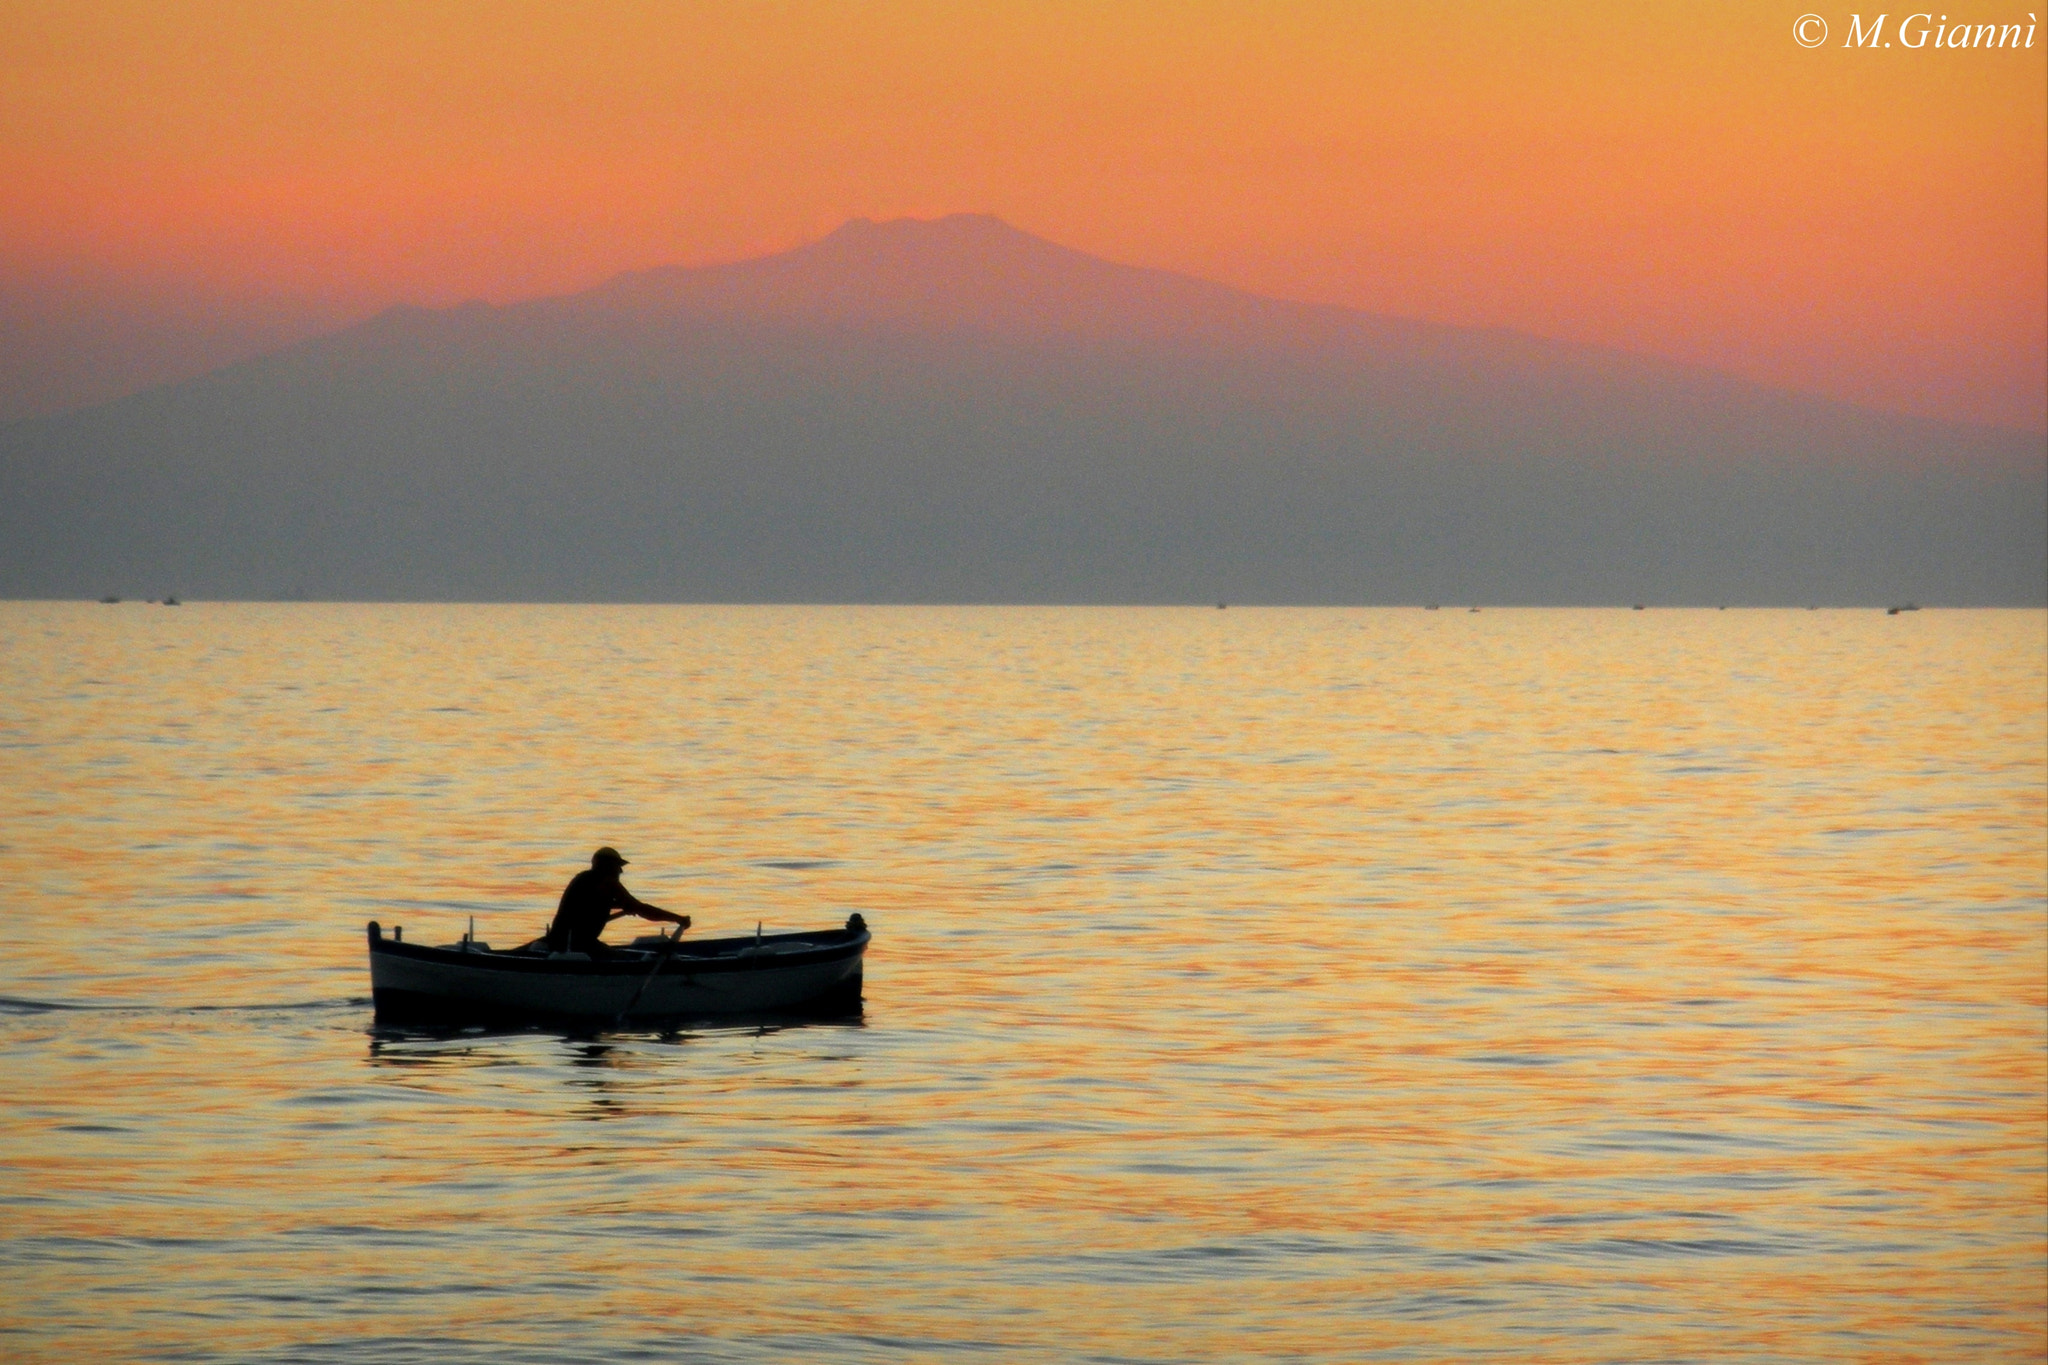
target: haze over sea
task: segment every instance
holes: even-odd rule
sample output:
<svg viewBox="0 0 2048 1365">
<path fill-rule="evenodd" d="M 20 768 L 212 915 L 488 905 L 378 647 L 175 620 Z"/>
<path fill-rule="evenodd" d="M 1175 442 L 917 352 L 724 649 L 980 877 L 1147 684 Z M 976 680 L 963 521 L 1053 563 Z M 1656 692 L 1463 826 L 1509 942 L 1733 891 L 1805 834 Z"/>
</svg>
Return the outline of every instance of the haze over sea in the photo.
<svg viewBox="0 0 2048 1365">
<path fill-rule="evenodd" d="M 2038 1361 L 2048 1346 L 2048 622 L 2043 611 L 1766 611 L 15 604 L 0 602 L 0 870 L 9 888 L 0 1012 L 0 1356 L 12 1361 Z M 837 1023 L 442 1034 L 379 1029 L 370 1011 L 363 922 L 403 923 L 409 940 L 523 942 L 597 843 L 626 851 L 629 886 L 712 934 L 834 925 L 858 909 L 874 928 L 862 1017 Z"/>
</svg>

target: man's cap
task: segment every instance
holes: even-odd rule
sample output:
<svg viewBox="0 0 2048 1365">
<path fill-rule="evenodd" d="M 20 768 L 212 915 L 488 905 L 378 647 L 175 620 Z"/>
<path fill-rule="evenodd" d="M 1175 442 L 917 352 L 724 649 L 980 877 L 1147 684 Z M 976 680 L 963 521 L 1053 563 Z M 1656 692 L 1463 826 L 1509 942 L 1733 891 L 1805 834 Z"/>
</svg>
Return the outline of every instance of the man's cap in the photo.
<svg viewBox="0 0 2048 1365">
<path fill-rule="evenodd" d="M 592 856 L 591 863 L 593 867 L 609 864 L 620 866 L 626 865 L 628 861 L 614 848 L 609 846 L 599 847 Z"/>
</svg>

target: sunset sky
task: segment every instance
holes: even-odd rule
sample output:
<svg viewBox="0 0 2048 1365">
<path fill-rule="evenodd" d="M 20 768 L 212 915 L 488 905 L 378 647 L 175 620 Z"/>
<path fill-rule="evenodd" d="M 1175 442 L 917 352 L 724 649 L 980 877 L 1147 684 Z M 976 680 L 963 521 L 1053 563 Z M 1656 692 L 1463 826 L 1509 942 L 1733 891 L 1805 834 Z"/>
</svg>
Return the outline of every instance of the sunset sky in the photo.
<svg viewBox="0 0 2048 1365">
<path fill-rule="evenodd" d="M 987 211 L 1051 240 L 1120 261 L 1186 271 L 1262 293 L 1644 351 L 1883 408 L 2041 430 L 2048 422 L 2048 28 L 2007 0 L 1978 0 L 1948 20 L 2019 25 L 2032 49 L 1935 49 L 1943 12 L 1882 32 L 1891 48 L 1844 48 L 1852 14 L 1814 1 L 1692 4 L 1030 3 L 215 3 L 0 0 L 0 420 L 115 395 L 405 302 L 505 301 L 584 288 L 628 268 L 743 259 L 818 237 L 849 218 Z M 1795 21 L 1810 10 L 1830 28 L 1820 47 L 1795 42 Z"/>
</svg>

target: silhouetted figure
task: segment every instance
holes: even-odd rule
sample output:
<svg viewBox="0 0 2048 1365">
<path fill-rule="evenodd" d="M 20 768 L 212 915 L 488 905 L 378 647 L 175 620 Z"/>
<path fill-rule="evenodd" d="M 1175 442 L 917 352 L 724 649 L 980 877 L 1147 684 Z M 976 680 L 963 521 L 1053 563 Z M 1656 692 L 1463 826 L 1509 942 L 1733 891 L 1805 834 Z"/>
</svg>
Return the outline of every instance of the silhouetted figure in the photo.
<svg viewBox="0 0 2048 1365">
<path fill-rule="evenodd" d="M 622 886 L 620 872 L 627 862 L 613 847 L 600 847 L 592 856 L 591 867 L 572 878 L 562 895 L 555 917 L 545 938 L 550 950 L 582 952 L 595 957 L 610 955 L 614 950 L 600 941 L 601 933 L 612 920 L 631 913 L 648 920 L 670 922 L 687 929 L 691 919 L 642 902 Z"/>
</svg>

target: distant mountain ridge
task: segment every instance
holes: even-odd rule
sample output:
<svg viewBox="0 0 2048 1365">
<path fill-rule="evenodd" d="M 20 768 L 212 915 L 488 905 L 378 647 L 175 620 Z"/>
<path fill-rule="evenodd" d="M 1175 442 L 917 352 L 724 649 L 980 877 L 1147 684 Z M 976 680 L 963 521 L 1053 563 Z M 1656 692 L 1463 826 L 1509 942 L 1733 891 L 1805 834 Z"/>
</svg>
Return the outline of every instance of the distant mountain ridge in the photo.
<svg viewBox="0 0 2048 1365">
<path fill-rule="evenodd" d="M 713 267 L 673 267 L 625 274 L 572 300 L 574 306 L 774 316 L 811 322 L 1023 329 L 1095 336 L 1153 334 L 1161 308 L 1184 318 L 1263 312 L 1311 312 L 1307 306 L 1278 303 L 1176 273 L 1114 263 L 1023 233 L 992 216 L 961 214 L 935 220 L 851 221 L 819 241 L 770 257 Z"/>
<path fill-rule="evenodd" d="M 2048 598 L 2048 451 L 2040 437 L 1882 414 L 1620 353 L 1264 298 L 1180 274 L 1111 263 L 973 214 L 932 220 L 856 221 L 796 251 L 729 265 L 636 271 L 579 294 L 508 305 L 390 310 L 360 325 L 178 385 L 0 431 L 0 594 L 583 600 L 1520 602 L 2039 603 Z"/>
<path fill-rule="evenodd" d="M 1257 343 L 1305 348 L 1345 341 L 1428 354 L 1463 348 L 1503 356 L 1529 351 L 1575 356 L 1592 365 L 1622 363 L 1740 384 L 1721 372 L 1498 329 L 1460 328 L 1352 309 L 1265 297 L 1178 272 L 1111 262 L 1022 232 L 990 214 L 956 214 L 933 220 L 852 220 L 820 240 L 777 255 L 708 267 L 674 266 L 624 273 L 586 292 L 512 305 L 535 312 L 606 309 L 638 314 L 684 313 L 794 324 L 993 331 L 1037 337 L 1148 340 L 1184 345 Z"/>
</svg>

